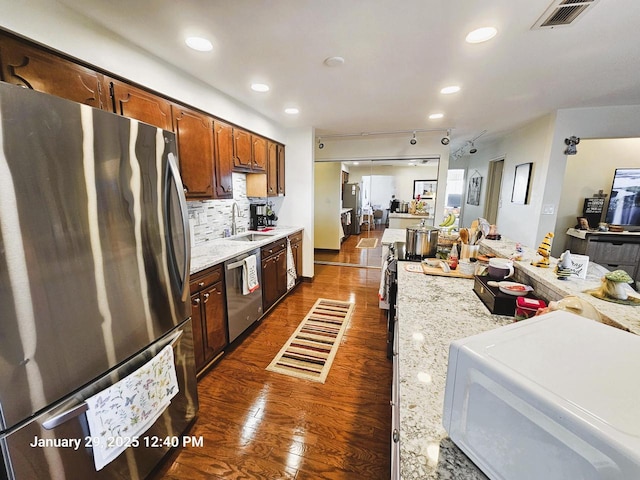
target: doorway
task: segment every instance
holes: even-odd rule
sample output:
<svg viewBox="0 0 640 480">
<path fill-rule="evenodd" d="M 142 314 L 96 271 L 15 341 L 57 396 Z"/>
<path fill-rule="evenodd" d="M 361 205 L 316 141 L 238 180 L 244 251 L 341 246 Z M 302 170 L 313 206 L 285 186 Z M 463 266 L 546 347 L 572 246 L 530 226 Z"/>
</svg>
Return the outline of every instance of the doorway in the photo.
<svg viewBox="0 0 640 480">
<path fill-rule="evenodd" d="M 490 161 L 488 168 L 488 187 L 485 208 L 484 217 L 490 224 L 495 225 L 497 222 L 497 216 L 501 203 L 501 188 L 504 163 L 504 158 L 498 160 Z"/>
<path fill-rule="evenodd" d="M 409 203 L 414 197 L 414 181 L 426 178 L 438 178 L 438 160 L 432 158 L 419 160 L 375 160 L 316 162 L 316 167 L 320 166 L 321 174 L 315 174 L 316 209 L 322 205 L 322 212 L 316 212 L 315 237 L 330 235 L 330 239 L 322 238 L 320 242 L 316 241 L 316 246 L 321 245 L 326 248 L 315 248 L 313 261 L 317 264 L 325 264 L 380 269 L 382 264 L 382 237 L 387 226 L 390 205 L 392 198 Z M 359 195 L 359 200 L 354 203 L 346 198 L 355 192 Z M 334 201 L 329 199 L 332 191 L 336 192 Z M 344 214 L 345 209 L 350 209 L 350 214 Z"/>
</svg>

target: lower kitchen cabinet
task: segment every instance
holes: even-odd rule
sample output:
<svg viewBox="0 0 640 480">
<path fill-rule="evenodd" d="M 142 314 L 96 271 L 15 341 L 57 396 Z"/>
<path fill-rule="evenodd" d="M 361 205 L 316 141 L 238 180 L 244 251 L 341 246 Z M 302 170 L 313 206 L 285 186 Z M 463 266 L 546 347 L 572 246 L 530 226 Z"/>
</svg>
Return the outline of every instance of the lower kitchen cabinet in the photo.
<svg viewBox="0 0 640 480">
<path fill-rule="evenodd" d="M 296 273 L 296 284 L 300 282 L 302 278 L 302 267 L 303 255 L 302 244 L 303 232 L 301 231 L 289 236 L 289 240 L 291 245 Z"/>
<path fill-rule="evenodd" d="M 286 248 L 287 240 L 284 238 L 265 246 L 261 248 L 262 270 L 263 311 L 267 311 L 272 306 L 287 292 L 287 269 L 286 262 L 287 252 Z"/>
<path fill-rule="evenodd" d="M 196 371 L 200 372 L 205 367 L 221 353 L 228 344 L 228 336 L 226 316 L 226 304 L 224 294 L 224 280 L 222 264 L 200 272 L 191 278 L 190 286 L 192 309 L 192 315 Z"/>
</svg>

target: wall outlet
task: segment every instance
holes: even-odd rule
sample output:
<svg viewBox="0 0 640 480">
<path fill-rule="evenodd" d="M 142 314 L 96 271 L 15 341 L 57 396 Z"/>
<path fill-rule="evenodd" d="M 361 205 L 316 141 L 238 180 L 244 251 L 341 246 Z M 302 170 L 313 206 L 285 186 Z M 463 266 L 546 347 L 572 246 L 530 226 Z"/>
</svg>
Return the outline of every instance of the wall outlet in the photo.
<svg viewBox="0 0 640 480">
<path fill-rule="evenodd" d="M 553 215 L 555 212 L 555 206 L 552 204 L 545 204 L 544 206 L 543 204 L 542 213 L 544 215 Z"/>
</svg>

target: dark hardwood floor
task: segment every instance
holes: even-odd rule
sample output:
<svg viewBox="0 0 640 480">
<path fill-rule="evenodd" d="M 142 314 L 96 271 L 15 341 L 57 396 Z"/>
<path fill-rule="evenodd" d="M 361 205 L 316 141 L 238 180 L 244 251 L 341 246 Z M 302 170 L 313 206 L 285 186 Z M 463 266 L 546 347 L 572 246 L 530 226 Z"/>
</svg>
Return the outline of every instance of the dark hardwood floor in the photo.
<svg viewBox="0 0 640 480">
<path fill-rule="evenodd" d="M 337 250 L 316 250 L 314 257 L 316 261 L 325 262 L 333 262 L 364 266 L 379 268 L 382 263 L 381 254 L 382 252 L 381 239 L 384 232 L 384 226 L 378 225 L 376 229 L 372 228 L 371 231 L 363 230 L 360 235 L 351 235 L 344 240 L 339 251 Z M 363 238 L 377 238 L 378 242 L 375 248 L 360 249 L 356 248 L 359 240 Z"/>
<path fill-rule="evenodd" d="M 204 437 L 204 446 L 182 448 L 173 452 L 152 479 L 315 479 L 388 479 L 390 472 L 390 392 L 392 365 L 386 357 L 386 316 L 378 307 L 377 294 L 381 270 L 316 264 L 314 281 L 301 284 L 259 323 L 239 345 L 225 355 L 199 382 L 200 409 L 198 419 L 187 435 Z M 355 310 L 325 384 L 321 384 L 269 372 L 265 369 L 319 297 L 355 302 Z"/>
</svg>

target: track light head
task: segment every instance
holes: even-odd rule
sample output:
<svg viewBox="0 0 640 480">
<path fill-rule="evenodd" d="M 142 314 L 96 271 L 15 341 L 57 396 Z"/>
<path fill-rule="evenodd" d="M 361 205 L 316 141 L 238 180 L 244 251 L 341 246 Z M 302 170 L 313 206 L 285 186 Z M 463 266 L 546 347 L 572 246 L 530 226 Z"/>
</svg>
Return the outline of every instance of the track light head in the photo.
<svg viewBox="0 0 640 480">
<path fill-rule="evenodd" d="M 446 146 L 447 145 L 450 143 L 450 140 L 448 136 L 441 138 L 441 144 Z"/>
<path fill-rule="evenodd" d="M 319 149 L 323 149 L 324 148 L 324 144 L 321 139 L 320 137 L 318 140 L 319 141 L 318 146 Z"/>
<path fill-rule="evenodd" d="M 413 132 L 413 136 L 410 141 L 410 143 L 411 145 L 415 145 L 417 143 L 416 134 L 417 133 Z"/>
<path fill-rule="evenodd" d="M 577 154 L 577 152 L 576 145 L 580 143 L 580 138 L 579 138 L 575 136 L 571 136 L 571 137 L 565 139 L 565 143 L 567 147 L 564 152 L 565 155 L 573 155 Z"/>
</svg>

